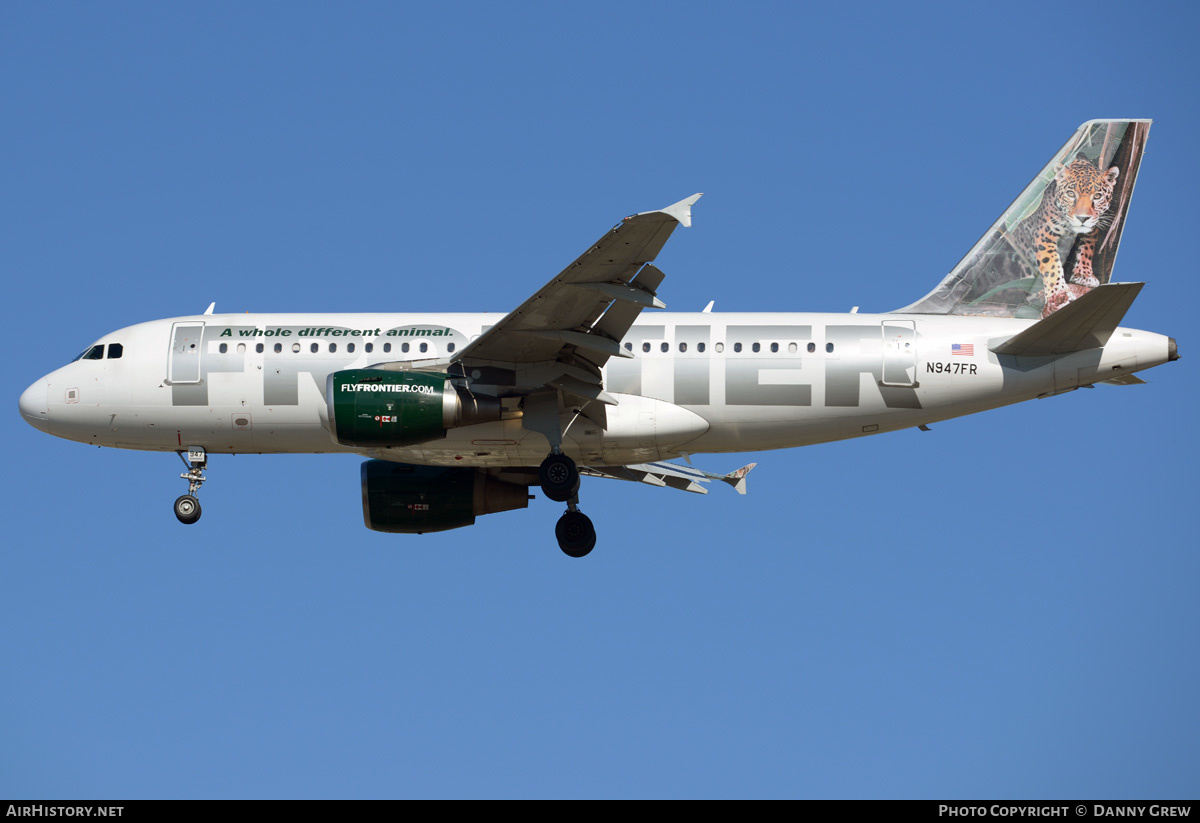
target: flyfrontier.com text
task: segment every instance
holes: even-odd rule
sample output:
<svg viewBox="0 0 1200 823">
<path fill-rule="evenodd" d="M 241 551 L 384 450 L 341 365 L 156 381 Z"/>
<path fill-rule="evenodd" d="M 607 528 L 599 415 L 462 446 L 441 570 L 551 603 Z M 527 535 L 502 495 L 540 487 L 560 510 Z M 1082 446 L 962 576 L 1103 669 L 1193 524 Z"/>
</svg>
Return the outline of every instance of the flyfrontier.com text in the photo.
<svg viewBox="0 0 1200 823">
<path fill-rule="evenodd" d="M 346 392 L 351 391 L 416 393 L 433 394 L 434 390 L 432 386 L 422 385 L 394 384 L 341 384 L 341 391 Z"/>
</svg>

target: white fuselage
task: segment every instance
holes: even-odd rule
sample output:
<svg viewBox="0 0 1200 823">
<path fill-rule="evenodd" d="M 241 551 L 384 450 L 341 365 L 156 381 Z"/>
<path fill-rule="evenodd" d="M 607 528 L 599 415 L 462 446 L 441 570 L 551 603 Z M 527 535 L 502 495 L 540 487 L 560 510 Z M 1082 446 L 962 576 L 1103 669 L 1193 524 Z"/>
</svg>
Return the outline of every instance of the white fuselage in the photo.
<svg viewBox="0 0 1200 823">
<path fill-rule="evenodd" d="M 1105 347 L 1057 357 L 1001 357 L 989 351 L 989 343 L 1026 329 L 1034 320 L 950 316 L 787 313 L 664 313 L 645 314 L 620 343 L 630 359 L 611 358 L 604 370 L 604 388 L 620 402 L 608 406 L 603 427 L 588 416 L 565 411 L 563 451 L 584 464 L 630 464 L 694 453 L 751 451 L 800 446 L 911 427 L 1073 389 L 1164 363 L 1170 358 L 1167 336 L 1118 327 Z M 404 448 L 356 449 L 336 444 L 330 436 L 325 390 L 329 373 L 401 360 L 436 369 L 500 318 L 497 314 L 245 314 L 182 317 L 139 324 L 103 336 L 104 359 L 79 359 L 40 379 L 21 397 L 21 413 L 31 424 L 59 437 L 109 447 L 170 451 L 198 445 L 213 453 L 353 452 L 409 463 L 488 467 L 537 465 L 548 453 L 547 437 L 523 427 L 518 397 L 507 400 L 502 420 L 448 430 L 446 437 Z M 107 357 L 113 343 L 120 344 L 121 357 Z"/>
</svg>

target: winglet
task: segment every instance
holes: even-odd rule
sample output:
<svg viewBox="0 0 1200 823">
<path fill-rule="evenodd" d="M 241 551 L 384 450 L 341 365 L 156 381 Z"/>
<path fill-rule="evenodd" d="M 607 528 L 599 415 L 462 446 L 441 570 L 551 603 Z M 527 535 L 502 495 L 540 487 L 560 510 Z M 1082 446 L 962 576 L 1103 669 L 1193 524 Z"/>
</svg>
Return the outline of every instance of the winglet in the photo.
<svg viewBox="0 0 1200 823">
<path fill-rule="evenodd" d="M 743 495 L 746 494 L 746 478 L 750 471 L 756 467 L 757 463 L 751 463 L 736 470 L 719 479 L 735 488 L 736 492 Z"/>
<path fill-rule="evenodd" d="M 215 301 L 208 306 L 209 307 L 205 310 L 204 315 L 212 315 L 214 311 L 215 307 Z"/>
<path fill-rule="evenodd" d="M 691 227 L 691 206 L 703 196 L 703 193 L 697 193 L 691 196 L 658 211 L 675 219 L 684 227 Z"/>
</svg>

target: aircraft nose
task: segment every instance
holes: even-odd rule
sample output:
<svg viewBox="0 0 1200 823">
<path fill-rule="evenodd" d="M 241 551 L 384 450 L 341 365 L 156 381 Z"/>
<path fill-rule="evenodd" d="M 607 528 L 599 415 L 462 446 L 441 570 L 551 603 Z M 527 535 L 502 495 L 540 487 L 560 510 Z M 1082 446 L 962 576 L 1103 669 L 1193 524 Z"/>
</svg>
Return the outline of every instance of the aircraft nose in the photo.
<svg viewBox="0 0 1200 823">
<path fill-rule="evenodd" d="M 19 401 L 19 409 L 22 416 L 29 424 L 43 432 L 48 432 L 49 427 L 48 404 L 48 381 L 43 377 L 31 385 L 21 395 Z"/>
</svg>

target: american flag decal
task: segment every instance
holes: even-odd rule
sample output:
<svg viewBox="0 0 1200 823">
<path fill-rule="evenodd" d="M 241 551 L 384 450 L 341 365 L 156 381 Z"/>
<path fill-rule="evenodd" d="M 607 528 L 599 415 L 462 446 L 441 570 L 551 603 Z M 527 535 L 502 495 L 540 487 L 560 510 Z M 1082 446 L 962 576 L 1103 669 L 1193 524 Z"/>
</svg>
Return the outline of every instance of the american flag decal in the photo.
<svg viewBox="0 0 1200 823">
<path fill-rule="evenodd" d="M 960 344 L 956 343 L 951 345 L 951 355 L 974 356 L 974 348 L 973 344 Z"/>
</svg>

